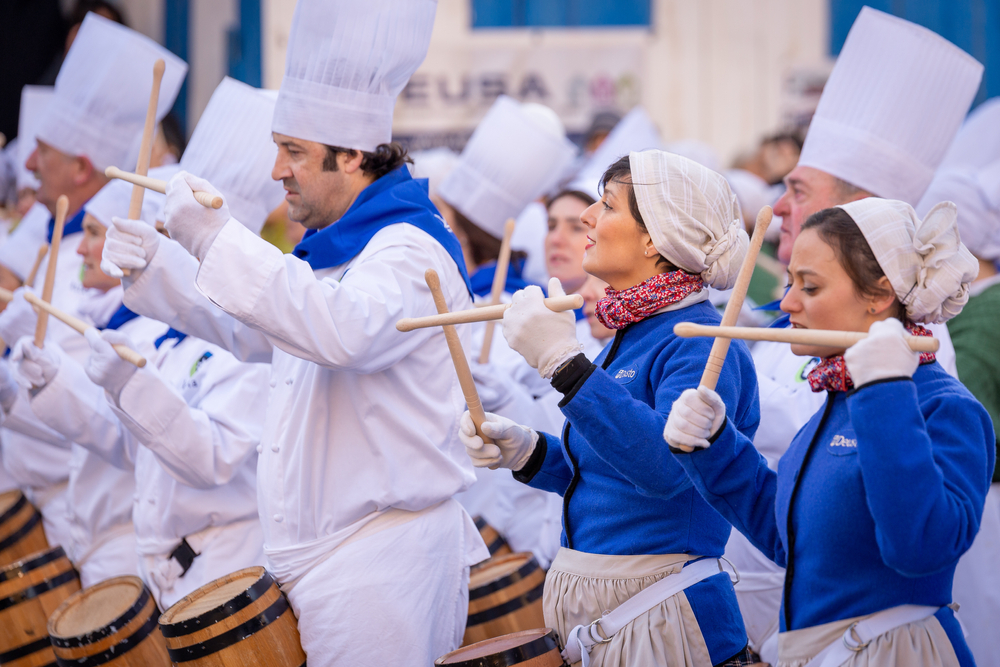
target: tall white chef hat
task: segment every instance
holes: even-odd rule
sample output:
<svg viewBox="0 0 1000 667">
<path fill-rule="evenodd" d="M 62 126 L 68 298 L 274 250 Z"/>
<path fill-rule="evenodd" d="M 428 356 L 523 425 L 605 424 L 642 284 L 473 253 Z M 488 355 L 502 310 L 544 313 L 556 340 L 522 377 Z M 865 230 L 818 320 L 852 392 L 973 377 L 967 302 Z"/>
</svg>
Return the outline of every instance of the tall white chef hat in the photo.
<svg viewBox="0 0 1000 667">
<path fill-rule="evenodd" d="M 864 6 L 851 29 L 813 117 L 798 164 L 818 169 L 881 197 L 902 200 L 915 205 L 924 193 L 976 94 L 983 71 L 982 65 L 950 42 L 920 26 Z"/>
<path fill-rule="evenodd" d="M 124 218 L 128 217 L 133 185 L 123 180 L 112 179 L 82 206 L 86 213 L 92 216 L 105 227 L 111 227 L 113 217 Z M 166 200 L 166 195 L 147 189 L 144 193 L 141 212 L 138 218 L 154 226 L 158 215 Z M 153 178 L 167 181 L 180 170 L 178 164 L 149 169 L 148 175 Z"/>
<path fill-rule="evenodd" d="M 215 90 L 181 158 L 180 165 L 184 170 L 210 181 L 223 195 L 233 217 L 258 234 L 270 212 L 280 204 L 285 194 L 282 183 L 272 179 L 271 174 L 277 154 L 277 148 L 271 136 L 270 124 L 275 107 L 275 94 L 248 85 L 226 77 Z"/>
<path fill-rule="evenodd" d="M 447 147 L 438 147 L 409 154 L 414 163 L 410 167 L 411 176 L 416 179 L 423 178 L 428 179 L 428 189 L 431 196 L 435 195 L 445 177 L 455 168 L 459 160 L 459 154 Z"/>
<path fill-rule="evenodd" d="M 629 159 L 632 184 L 643 220 L 657 251 L 674 265 L 688 272 L 699 274 L 709 286 L 722 290 L 732 288 L 749 247 L 749 238 L 744 228 L 741 211 L 736 197 L 723 176 L 690 159 L 660 150 L 629 153 Z"/>
<path fill-rule="evenodd" d="M 40 185 L 33 172 L 29 171 L 25 166 L 26 161 L 37 146 L 36 133 L 38 122 L 48 105 L 54 93 L 53 86 L 34 86 L 28 85 L 22 89 L 20 106 L 16 156 L 17 164 L 17 190 L 28 188 L 37 189 Z"/>
<path fill-rule="evenodd" d="M 298 0 L 290 33 L 286 64 L 272 126 L 274 132 L 331 146 L 368 151 L 390 141 L 394 103 L 397 96 L 426 55 L 434 21 L 437 0 Z"/>
<path fill-rule="evenodd" d="M 979 264 L 960 239 L 957 224 L 957 209 L 954 203 L 947 201 L 933 206 L 921 220 L 911 205 L 901 201 L 870 197 L 840 206 L 858 225 L 899 300 L 904 305 L 908 318 L 917 323 L 944 322 L 959 314 L 969 297 L 969 286 L 978 274 Z"/>
<path fill-rule="evenodd" d="M 17 226 L 4 243 L 0 247 L 0 263 L 9 268 L 21 281 L 25 280 L 37 258 L 38 249 L 47 242 L 48 223 L 51 218 L 51 214 L 45 206 L 36 202 L 23 217 Z"/>
<path fill-rule="evenodd" d="M 942 162 L 941 167 L 967 166 L 978 168 L 983 167 L 1000 156 L 1000 96 L 983 102 L 970 113 L 955 137 Z"/>
<path fill-rule="evenodd" d="M 939 170 L 917 208 L 918 214 L 924 214 L 940 201 L 951 201 L 957 205 L 958 227 L 962 241 L 975 256 L 990 261 L 1000 261 L 1000 155 L 993 163 L 980 169 L 969 166 L 958 166 Z"/>
<path fill-rule="evenodd" d="M 582 168 L 572 179 L 566 189 L 579 191 L 589 194 L 596 199 L 600 199 L 600 181 L 608 167 L 622 157 L 634 151 L 641 151 L 664 148 L 664 143 L 655 125 L 644 108 L 640 105 L 635 107 L 619 121 Z"/>
<path fill-rule="evenodd" d="M 68 155 L 87 156 L 97 169 L 102 171 L 110 164 L 130 169 L 128 162 L 143 128 L 151 90 L 154 62 L 162 58 L 166 65 L 158 98 L 157 120 L 162 119 L 171 108 L 187 71 L 187 64 L 158 44 L 137 32 L 91 12 L 85 18 L 56 79 L 54 95 L 38 123 L 36 137 Z"/>
<path fill-rule="evenodd" d="M 438 195 L 483 230 L 498 238 L 502 237 L 504 225 L 508 218 L 515 218 L 529 203 L 542 195 L 552 187 L 576 154 L 576 147 L 566 138 L 560 120 L 549 108 L 534 104 L 522 104 L 507 96 L 500 96 L 477 127 L 463 151 L 457 164 L 439 186 Z"/>
</svg>

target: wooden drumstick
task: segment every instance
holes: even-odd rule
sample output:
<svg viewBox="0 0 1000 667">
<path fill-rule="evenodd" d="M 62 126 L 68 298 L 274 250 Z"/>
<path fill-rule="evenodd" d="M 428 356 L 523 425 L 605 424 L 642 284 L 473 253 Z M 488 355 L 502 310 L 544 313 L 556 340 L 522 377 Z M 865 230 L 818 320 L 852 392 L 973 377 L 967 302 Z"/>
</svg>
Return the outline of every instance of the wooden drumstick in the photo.
<svg viewBox="0 0 1000 667">
<path fill-rule="evenodd" d="M 483 439 L 484 443 L 492 444 L 493 440 L 482 432 L 481 426 L 485 419 L 485 413 L 479 397 L 467 358 L 464 353 L 458 333 L 453 325 L 446 324 L 442 326 L 451 355 L 470 414 L 478 435 Z M 425 280 L 432 294 L 438 313 L 443 315 L 449 312 L 437 272 L 429 268 L 425 273 Z"/>
<path fill-rule="evenodd" d="M 145 121 L 135 173 L 142 176 L 147 175 L 151 158 L 153 134 L 155 128 L 158 99 L 163 75 L 165 70 L 165 61 L 157 58 L 153 68 L 153 81 Z M 145 188 L 135 184 L 132 191 L 128 212 L 128 219 L 138 219 L 141 214 Z M 127 268 L 121 268 L 123 274 L 127 276 L 132 272 Z"/>
<path fill-rule="evenodd" d="M 66 195 L 62 195 L 57 199 L 54 229 L 50 245 L 51 252 L 42 293 L 42 300 L 51 304 L 59 250 L 69 203 Z M 44 311 L 38 313 L 34 343 L 36 347 L 43 348 L 47 329 L 48 313 Z"/>
<path fill-rule="evenodd" d="M 734 327 L 701 325 L 689 322 L 681 322 L 674 326 L 674 333 L 681 337 L 721 337 L 758 341 L 764 341 L 843 348 L 847 348 L 867 337 L 868 333 L 846 331 L 785 328 Z M 934 337 L 909 335 L 906 342 L 914 352 L 937 352 L 939 348 L 939 340 Z"/>
<path fill-rule="evenodd" d="M 40 310 L 39 317 L 43 314 L 50 315 L 63 322 L 81 334 L 85 334 L 87 330 L 96 328 L 76 317 L 59 309 L 44 301 L 30 291 L 24 291 L 24 299 Z M 113 344 L 112 346 L 121 359 L 131 363 L 140 368 L 146 365 L 146 359 L 137 352 L 122 344 Z"/>
<path fill-rule="evenodd" d="M 491 290 L 491 305 L 499 305 L 504 289 L 509 268 L 511 249 L 511 240 L 515 225 L 515 219 L 508 219 L 505 225 Z M 488 362 L 495 326 L 495 321 L 489 321 L 486 326 L 482 348 L 479 357 L 479 363 L 484 364 Z"/>
<path fill-rule="evenodd" d="M 502 319 L 505 311 L 512 306 L 509 303 L 493 306 L 493 305 L 460 311 L 448 312 L 434 316 L 428 316 L 417 318 L 402 318 L 396 324 L 396 330 L 406 332 L 416 329 L 438 326 L 490 321 Z M 559 312 L 581 308 L 584 302 L 583 297 L 578 294 L 574 294 L 561 297 L 551 297 L 544 299 L 544 304 L 551 310 Z"/>
<path fill-rule="evenodd" d="M 772 219 L 772 210 L 770 206 L 764 206 L 758 214 L 747 254 L 738 274 L 736 282 L 722 317 L 722 326 L 734 326 L 742 307 L 752 274 L 768 227 Z M 717 337 L 714 342 L 700 382 L 701 386 L 714 390 L 716 386 L 730 345 L 730 339 Z"/>
<path fill-rule="evenodd" d="M 162 194 L 166 194 L 166 181 L 136 174 L 124 171 L 114 166 L 108 166 L 105 171 L 105 175 L 110 178 L 116 178 L 133 184 Z M 216 209 L 220 208 L 223 204 L 223 198 L 219 196 L 215 196 L 203 191 L 194 191 L 193 194 L 196 201 L 206 207 Z"/>
<path fill-rule="evenodd" d="M 24 283 L 25 285 L 29 287 L 33 286 L 36 276 L 41 264 L 49 249 L 48 243 L 44 243 L 39 247 L 36 259 Z"/>
</svg>

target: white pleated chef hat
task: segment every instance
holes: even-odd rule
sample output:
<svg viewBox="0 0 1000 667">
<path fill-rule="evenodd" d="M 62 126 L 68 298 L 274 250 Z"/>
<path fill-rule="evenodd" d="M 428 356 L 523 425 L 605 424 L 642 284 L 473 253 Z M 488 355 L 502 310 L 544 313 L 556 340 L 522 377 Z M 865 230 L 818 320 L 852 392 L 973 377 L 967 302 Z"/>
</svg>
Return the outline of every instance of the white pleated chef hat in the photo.
<svg viewBox="0 0 1000 667">
<path fill-rule="evenodd" d="M 296 5 L 289 37 L 286 64 L 272 126 L 274 132 L 327 145 L 371 152 L 379 145 L 390 142 L 394 104 L 397 96 L 426 56 L 434 21 L 437 0 L 299 0 Z"/>
<path fill-rule="evenodd" d="M 930 209 L 922 220 L 907 202 L 870 197 L 840 206 L 858 225 L 899 300 L 904 305 L 908 319 L 916 323 L 944 322 L 959 314 L 969 297 L 969 286 L 978 274 L 979 264 L 960 239 L 957 223 L 957 206 L 949 201 L 941 202 Z"/>
<path fill-rule="evenodd" d="M 141 136 L 152 87 L 153 67 L 157 59 L 163 59 L 166 65 L 158 98 L 157 120 L 162 119 L 171 108 L 187 71 L 186 63 L 155 42 L 135 31 L 91 12 L 87 14 L 63 63 L 56 81 L 54 95 L 38 122 L 36 137 L 66 154 L 87 157 L 101 171 L 111 164 L 129 170 L 135 165 L 128 163 Z"/>
<path fill-rule="evenodd" d="M 105 227 L 111 227 L 113 217 L 127 218 L 134 185 L 123 180 L 112 179 L 82 206 L 86 213 L 92 216 Z M 138 218 L 154 226 L 160 211 L 165 203 L 167 196 L 147 188 L 144 193 L 141 212 Z M 181 169 L 175 164 L 156 168 L 149 169 L 148 177 L 167 181 Z"/>
<path fill-rule="evenodd" d="M 980 104 L 969 115 L 955 137 L 942 162 L 941 167 L 967 166 L 977 168 L 984 167 L 1000 156 L 1000 97 L 995 97 Z"/>
<path fill-rule="evenodd" d="M 982 65 L 950 42 L 923 27 L 864 6 L 851 29 L 812 120 L 798 164 L 818 169 L 881 197 L 901 200 L 915 205 L 923 195 L 976 94 L 983 71 Z"/>
<path fill-rule="evenodd" d="M 21 98 L 19 117 L 16 158 L 17 162 L 17 190 L 28 188 L 37 189 L 40 185 L 33 172 L 29 171 L 25 166 L 26 161 L 37 146 L 36 132 L 39 121 L 54 94 L 54 88 L 50 86 L 30 86 L 23 86 Z"/>
<path fill-rule="evenodd" d="M 639 104 L 621 119 L 591 156 L 584 166 L 571 180 L 566 189 L 579 191 L 589 194 L 596 199 L 600 199 L 600 183 L 603 175 L 609 166 L 618 160 L 634 151 L 644 151 L 650 149 L 664 149 L 664 143 L 655 125 L 644 108 Z"/>
<path fill-rule="evenodd" d="M 47 242 L 48 223 L 51 218 L 51 214 L 45 206 L 36 202 L 22 218 L 17 226 L 4 243 L 0 245 L 0 263 L 10 269 L 21 281 L 25 280 L 36 260 L 39 248 Z"/>
<path fill-rule="evenodd" d="M 258 89 L 227 77 L 217 87 L 203 113 L 181 158 L 180 165 L 182 169 L 211 182 L 223 195 L 232 216 L 253 232 L 259 234 L 267 217 L 283 200 L 285 192 L 281 181 L 272 180 L 271 174 L 277 154 L 277 147 L 272 138 L 270 127 L 276 99 L 275 92 Z"/>
<path fill-rule="evenodd" d="M 918 214 L 926 214 L 937 202 L 948 201 L 957 204 L 958 226 L 962 241 L 976 257 L 993 262 L 1000 261 L 1000 155 L 993 163 L 977 169 L 971 166 L 957 166 L 939 170 L 917 208 Z"/>
<path fill-rule="evenodd" d="M 428 189 L 431 196 L 435 195 L 445 177 L 452 171 L 459 161 L 459 154 L 447 147 L 439 147 L 410 153 L 413 163 L 410 167 L 411 176 L 416 179 L 423 178 L 428 179 Z"/>
<path fill-rule="evenodd" d="M 507 96 L 499 96 L 477 127 L 463 150 L 457 164 L 439 186 L 438 195 L 483 230 L 498 238 L 502 237 L 504 225 L 507 219 L 516 217 L 531 202 L 552 188 L 576 154 L 576 147 L 565 136 L 562 124 L 554 112 L 542 105 L 521 103 Z"/>
<path fill-rule="evenodd" d="M 632 184 L 643 220 L 657 251 L 674 265 L 690 273 L 699 274 L 709 286 L 722 290 L 732 288 L 749 247 L 749 238 L 745 230 L 738 200 L 724 177 L 692 160 L 660 150 L 648 150 L 641 152 L 632 152 L 629 156 Z"/>
</svg>

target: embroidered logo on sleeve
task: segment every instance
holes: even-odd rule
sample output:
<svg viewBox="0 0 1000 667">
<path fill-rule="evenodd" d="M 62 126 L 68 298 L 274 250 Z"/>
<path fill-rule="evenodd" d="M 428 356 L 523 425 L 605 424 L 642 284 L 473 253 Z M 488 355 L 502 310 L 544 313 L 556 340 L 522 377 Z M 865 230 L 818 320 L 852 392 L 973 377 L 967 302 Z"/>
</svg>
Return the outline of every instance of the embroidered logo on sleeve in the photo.
<svg viewBox="0 0 1000 667">
<path fill-rule="evenodd" d="M 849 438 L 837 433 L 828 444 L 827 448 L 830 453 L 840 456 L 845 456 L 857 453 L 857 440 L 854 438 Z"/>
<path fill-rule="evenodd" d="M 633 366 L 613 371 L 612 376 L 615 380 L 623 384 L 629 383 L 638 376 L 637 369 Z"/>
</svg>

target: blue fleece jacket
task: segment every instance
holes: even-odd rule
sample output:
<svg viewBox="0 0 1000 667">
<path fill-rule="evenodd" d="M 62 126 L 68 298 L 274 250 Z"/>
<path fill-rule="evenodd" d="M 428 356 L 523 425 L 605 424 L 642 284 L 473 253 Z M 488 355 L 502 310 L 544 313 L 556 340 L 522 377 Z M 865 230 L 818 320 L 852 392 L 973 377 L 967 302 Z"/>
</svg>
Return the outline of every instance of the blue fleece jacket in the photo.
<svg viewBox="0 0 1000 667">
<path fill-rule="evenodd" d="M 722 318 L 708 301 L 677 310 L 656 315 L 619 331 L 587 374 L 559 404 L 568 421 L 561 441 L 553 435 L 541 434 L 539 446 L 545 448 L 544 461 L 527 483 L 564 496 L 563 546 L 590 553 L 620 555 L 683 553 L 716 557 L 723 555 L 730 529 L 726 521 L 701 498 L 663 440 L 663 430 L 670 407 L 683 390 L 698 386 L 713 340 L 708 338 L 683 339 L 672 334 L 675 323 L 686 321 L 717 326 Z M 746 635 L 729 575 L 718 574 L 685 591 L 697 618 L 714 664 L 730 658 L 746 645 Z M 733 341 L 717 387 L 738 429 L 752 439 L 759 421 L 756 376 L 748 349 L 741 341 Z"/>
<path fill-rule="evenodd" d="M 774 473 L 745 437 L 728 423 L 708 450 L 676 455 L 703 496 L 773 561 L 787 568 L 780 630 L 795 630 L 862 615 L 903 604 L 949 605 L 956 561 L 971 546 L 978 530 L 995 456 L 993 428 L 988 413 L 968 391 L 936 363 L 921 365 L 913 377 L 874 382 L 847 393 L 829 393 L 826 404 L 798 433 Z M 936 614 L 952 642 L 962 665 L 974 664 L 951 609 L 945 607 Z"/>
</svg>

